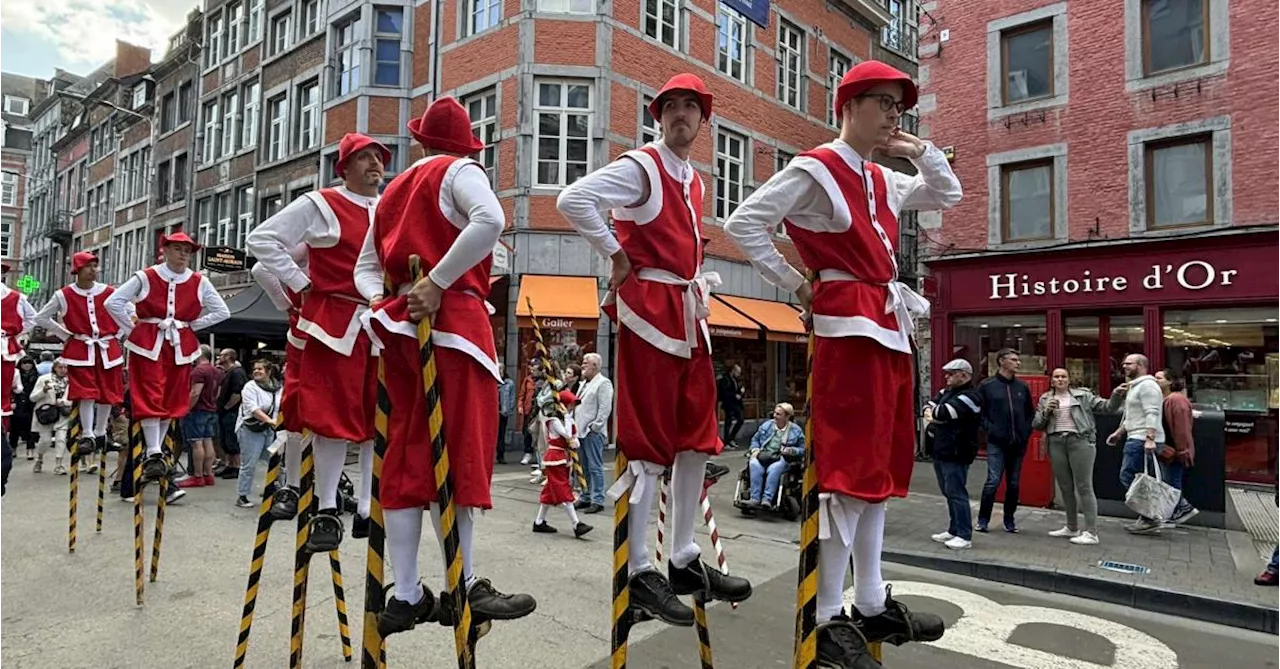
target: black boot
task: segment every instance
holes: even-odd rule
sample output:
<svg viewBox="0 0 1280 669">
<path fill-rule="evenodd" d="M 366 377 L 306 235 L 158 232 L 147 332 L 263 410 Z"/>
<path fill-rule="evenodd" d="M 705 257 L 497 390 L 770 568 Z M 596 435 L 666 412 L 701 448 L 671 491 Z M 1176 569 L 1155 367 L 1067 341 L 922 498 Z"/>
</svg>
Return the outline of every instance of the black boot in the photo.
<svg viewBox="0 0 1280 669">
<path fill-rule="evenodd" d="M 91 437 L 82 437 L 77 441 L 75 451 L 75 457 L 72 463 L 74 465 L 78 462 L 88 462 L 91 458 L 94 452 L 96 444 L 95 438 Z"/>
<path fill-rule="evenodd" d="M 534 522 L 532 529 L 532 533 L 557 533 L 558 530 L 544 521 L 542 522 Z"/>
<path fill-rule="evenodd" d="M 695 560 L 683 568 L 678 568 L 668 561 L 668 578 L 676 595 L 687 595 L 703 593 L 707 600 L 716 600 L 736 603 L 744 601 L 752 595 L 752 586 L 746 579 L 725 574 L 699 560 Z"/>
<path fill-rule="evenodd" d="M 903 604 L 894 600 L 891 595 L 891 585 L 886 590 L 886 610 L 877 616 L 864 617 L 855 608 L 853 612 L 855 621 L 869 642 L 883 642 L 898 645 L 911 641 L 928 642 L 936 641 L 944 636 L 945 624 L 939 616 L 926 612 L 913 613 Z"/>
<path fill-rule="evenodd" d="M 273 520 L 289 520 L 296 517 L 299 499 L 299 494 L 297 490 L 291 487 L 284 487 L 275 491 L 272 497 L 272 501 L 269 514 Z"/>
<path fill-rule="evenodd" d="M 418 624 L 429 622 L 435 610 L 435 599 L 429 589 L 419 583 L 422 590 L 422 597 L 418 603 L 413 604 L 391 597 L 382 611 L 377 616 L 377 627 L 380 635 L 384 637 L 400 632 L 411 630 Z"/>
<path fill-rule="evenodd" d="M 593 530 L 593 526 L 578 521 L 574 529 L 574 534 L 575 538 L 580 538 Z"/>
<path fill-rule="evenodd" d="M 106 436 L 99 436 L 95 438 L 95 450 L 100 453 L 108 452 L 108 441 Z"/>
<path fill-rule="evenodd" d="M 143 463 L 143 482 L 146 483 L 159 481 L 167 476 L 168 472 L 168 466 L 162 454 L 157 453 L 146 457 Z"/>
<path fill-rule="evenodd" d="M 355 539 L 366 539 L 369 535 L 370 519 L 361 515 L 357 512 L 352 521 L 353 524 L 351 536 Z"/>
<path fill-rule="evenodd" d="M 629 585 L 630 591 L 630 607 L 649 617 L 659 619 L 671 625 L 686 627 L 694 626 L 694 612 L 678 599 L 668 580 L 655 570 L 648 569 L 630 577 Z"/>
<path fill-rule="evenodd" d="M 882 665 L 871 656 L 867 647 L 867 640 L 855 624 L 843 613 L 828 622 L 820 623 L 817 627 L 817 666 L 823 669 L 882 669 Z"/>
<path fill-rule="evenodd" d="M 488 631 L 488 627 L 480 627 L 484 623 L 493 620 L 511 620 L 525 617 L 536 610 L 536 600 L 529 594 L 513 594 L 509 595 L 498 592 L 487 579 L 477 579 L 468 591 L 468 601 L 471 609 L 472 625 L 479 628 L 477 636 L 482 636 Z M 452 627 L 454 619 L 452 600 L 447 593 L 441 593 L 440 602 L 435 619 L 443 626 Z"/>
<path fill-rule="evenodd" d="M 336 509 L 321 509 L 308 521 L 309 535 L 303 549 L 312 553 L 325 553 L 337 549 L 341 542 L 345 529 Z"/>
</svg>

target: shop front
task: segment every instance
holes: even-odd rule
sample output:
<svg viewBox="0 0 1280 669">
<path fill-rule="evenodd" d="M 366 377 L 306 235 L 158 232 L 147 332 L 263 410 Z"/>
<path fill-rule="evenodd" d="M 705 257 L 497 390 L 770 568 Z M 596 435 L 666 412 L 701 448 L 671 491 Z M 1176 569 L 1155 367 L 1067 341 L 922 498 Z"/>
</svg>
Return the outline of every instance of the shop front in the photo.
<svg viewBox="0 0 1280 669">
<path fill-rule="evenodd" d="M 1226 413 L 1226 480 L 1274 485 L 1277 474 L 1277 411 L 1280 406 L 1277 257 L 1275 227 L 1262 232 L 1240 232 L 1194 238 L 1089 244 L 1048 251 L 935 259 L 928 263 L 932 274 L 925 287 L 932 304 L 932 381 L 935 391 L 941 383 L 940 365 L 958 356 L 971 362 L 979 379 L 996 373 L 995 352 L 1006 347 L 1019 351 L 1024 375 L 1043 375 L 1058 367 L 1067 369 L 1074 383 L 1107 395 L 1124 380 L 1121 362 L 1130 353 L 1146 354 L 1154 371 L 1166 367 L 1184 377 L 1191 402 Z"/>
<path fill-rule="evenodd" d="M 525 274 L 521 276 L 515 312 L 518 331 L 519 353 L 516 381 L 518 386 L 528 372 L 529 363 L 536 357 L 536 336 L 532 318 L 537 317 L 544 343 L 552 360 L 562 369 L 573 363 L 580 363 L 583 354 L 596 351 L 597 331 L 599 320 L 597 281 L 595 277 L 569 277 Z"/>
<path fill-rule="evenodd" d="M 804 411 L 806 384 L 806 354 L 807 338 L 796 308 L 786 303 L 743 297 L 716 295 L 715 300 L 733 312 L 756 324 L 763 337 L 757 337 L 750 347 L 741 349 L 741 355 L 733 355 L 723 349 L 712 347 L 718 374 L 722 366 L 734 363 L 742 364 L 744 371 L 744 384 L 748 390 L 746 413 L 747 419 L 768 417 L 777 402 L 791 402 L 798 412 Z"/>
</svg>

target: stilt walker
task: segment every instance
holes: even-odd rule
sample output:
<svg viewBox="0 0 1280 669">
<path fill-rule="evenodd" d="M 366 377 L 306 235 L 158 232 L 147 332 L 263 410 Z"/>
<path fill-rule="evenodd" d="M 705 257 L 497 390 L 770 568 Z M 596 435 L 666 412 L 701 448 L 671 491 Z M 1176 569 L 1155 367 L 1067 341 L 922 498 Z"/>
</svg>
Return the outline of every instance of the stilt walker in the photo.
<svg viewBox="0 0 1280 669">
<path fill-rule="evenodd" d="M 358 512 L 353 522 L 352 537 L 367 537 L 373 461 L 374 410 L 376 399 L 375 370 L 369 338 L 359 324 L 368 308 L 352 281 L 356 260 L 379 201 L 378 191 L 390 153 L 382 144 L 364 135 L 349 132 L 341 141 L 335 171 L 344 185 L 305 194 L 253 230 L 245 240 L 249 251 L 288 290 L 301 297 L 296 329 L 307 336 L 295 344 L 298 360 L 288 360 L 286 374 L 297 374 L 294 385 L 286 378 L 287 401 L 282 401 L 282 409 L 299 422 L 288 427 L 312 432 L 319 512 L 309 521 L 306 549 L 311 553 L 336 551 L 346 531 L 339 517 L 338 488 L 349 443 L 359 444 L 361 474 Z M 281 513 L 288 510 L 287 500 L 281 499 Z"/>
<path fill-rule="evenodd" d="M 629 543 L 624 574 L 615 552 L 615 586 L 628 591 L 615 599 L 615 628 L 625 618 L 655 617 L 673 625 L 694 626 L 696 613 L 676 597 L 689 594 L 701 599 L 740 602 L 751 596 L 751 583 L 705 564 L 694 538 L 707 460 L 722 450 L 715 410 L 715 384 L 706 319 L 712 286 L 720 284 L 718 275 L 702 272 L 702 180 L 689 161 L 692 144 L 712 113 L 712 96 L 698 77 L 681 73 L 666 83 L 649 109 L 662 126 L 662 138 L 622 157 L 571 185 L 560 196 L 557 208 L 598 253 L 614 261 L 604 310 L 618 323 L 617 408 L 618 480 L 608 493 L 615 499 L 615 523 L 625 518 L 626 527 L 615 526 L 615 542 L 623 534 Z M 665 578 L 651 562 L 645 534 L 663 471 L 672 467 L 672 546 Z M 626 634 L 615 629 L 614 668 L 625 664 Z M 619 234 L 615 239 L 603 215 L 611 210 Z M 616 610 L 624 600 L 632 613 Z"/>
<path fill-rule="evenodd" d="M 103 306 L 127 338 L 125 347 L 132 353 L 130 367 L 130 395 L 134 420 L 141 422 L 146 451 L 142 466 L 143 482 L 155 482 L 167 476 L 168 465 L 162 452 L 163 440 L 171 421 L 185 417 L 189 409 L 190 375 L 192 364 L 201 354 L 196 332 L 227 319 L 230 314 L 222 298 L 209 280 L 188 267 L 191 255 L 201 247 L 183 232 L 163 237 L 162 246 L 165 261 L 137 273 L 105 298 Z"/>
<path fill-rule="evenodd" d="M 886 499 L 906 496 L 914 460 L 915 424 L 911 343 L 916 318 L 928 313 L 928 303 L 897 279 L 898 216 L 903 211 L 947 208 L 959 202 L 962 189 L 940 149 L 898 129 L 901 115 L 917 103 L 917 88 L 908 76 L 879 61 L 864 61 L 845 74 L 836 93 L 835 112 L 842 120 L 840 138 L 800 155 L 742 203 L 725 224 L 726 231 L 767 281 L 797 295 L 813 326 L 808 433 L 805 513 L 802 536 L 801 599 L 796 667 L 878 668 L 867 644 L 937 640 L 944 632 L 943 620 L 934 614 L 910 611 L 893 597 L 880 572 Z M 807 282 L 776 249 L 770 234 L 782 222 L 814 279 Z M 919 171 L 915 177 L 902 174 L 871 162 L 874 151 L 911 160 Z M 847 614 L 843 608 L 844 583 L 851 556 L 854 569 L 855 606 Z M 816 589 L 812 601 L 803 595 Z"/>
<path fill-rule="evenodd" d="M 24 354 L 24 350 L 18 339 L 19 335 L 29 332 L 36 324 L 37 314 L 25 295 L 8 287 L 6 284 L 0 283 L 0 414 L 3 418 L 3 427 L 7 433 L 9 425 L 9 417 L 12 413 L 12 395 L 15 384 L 17 362 Z M 7 274 L 12 268 L 12 264 L 7 260 L 0 263 L 0 272 Z"/>
<path fill-rule="evenodd" d="M 379 491 L 395 585 L 394 593 L 378 616 L 378 630 L 383 637 L 412 629 L 418 624 L 431 621 L 458 628 L 458 640 L 475 639 L 475 630 L 465 629 L 460 603 L 468 604 L 473 629 L 486 621 L 516 619 L 532 614 L 537 602 L 526 594 L 504 595 L 474 572 L 472 561 L 475 510 L 492 508 L 490 492 L 497 424 L 496 386 L 499 376 L 487 302 L 492 249 L 505 226 L 504 213 L 481 165 L 467 157 L 485 146 L 472 134 L 469 117 L 457 100 L 443 97 L 407 126 L 427 154 L 388 185 L 357 265 L 356 282 L 362 296 L 374 307 L 367 324 L 389 373 L 385 377 L 389 413 L 386 450 Z M 418 550 L 425 507 L 430 507 L 450 578 L 459 578 L 457 589 L 447 582 L 439 607 L 419 578 Z M 416 278 L 410 258 L 420 257 L 427 276 Z M 462 642 L 458 646 L 460 667 L 470 653 Z M 450 528 L 456 532 L 457 544 L 448 539 Z M 419 341 L 424 331 L 431 333 L 426 341 Z M 447 472 L 453 489 L 444 486 Z M 395 291 L 384 295 L 384 283 Z"/>
</svg>

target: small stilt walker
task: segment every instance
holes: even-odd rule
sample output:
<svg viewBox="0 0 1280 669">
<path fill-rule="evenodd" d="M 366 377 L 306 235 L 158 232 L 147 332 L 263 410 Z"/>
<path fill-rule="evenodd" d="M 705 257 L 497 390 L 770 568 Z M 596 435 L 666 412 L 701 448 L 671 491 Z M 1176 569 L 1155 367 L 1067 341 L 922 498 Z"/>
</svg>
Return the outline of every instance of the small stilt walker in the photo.
<svg viewBox="0 0 1280 669">
<path fill-rule="evenodd" d="M 4 429 L 8 431 L 8 418 L 12 413 L 12 395 L 15 382 L 17 361 L 24 355 L 24 350 L 18 339 L 19 335 L 29 332 L 36 324 L 37 313 L 25 295 L 0 282 L 0 414 L 4 419 Z M 6 274 L 12 269 L 12 265 L 8 260 L 0 264 L 0 273 Z"/>
<path fill-rule="evenodd" d="M 571 451 L 579 448 L 576 425 L 571 414 L 566 415 L 565 407 L 573 407 L 578 398 L 568 389 L 545 395 L 542 411 L 544 415 L 542 432 L 546 440 L 546 449 L 541 461 L 547 478 L 540 495 L 540 505 L 532 529 L 533 533 L 556 533 L 557 529 L 546 523 L 546 516 L 549 510 L 556 507 L 564 509 L 573 528 L 574 536 L 579 538 L 592 531 L 593 527 L 581 521 L 574 506 L 575 498 L 570 481 Z"/>
<path fill-rule="evenodd" d="M 917 103 L 917 88 L 907 75 L 879 61 L 863 61 L 845 74 L 836 92 L 835 111 L 842 122 L 839 138 L 800 155 L 742 203 L 725 224 L 726 231 L 767 281 L 796 295 L 812 325 L 809 445 L 816 477 L 817 574 L 816 607 L 798 631 L 796 667 L 820 666 L 841 669 L 879 669 L 867 644 L 938 640 L 944 633 L 943 619 L 930 613 L 912 611 L 894 599 L 880 572 L 887 498 L 906 496 L 914 460 L 915 432 L 912 355 L 914 319 L 927 313 L 928 303 L 900 281 L 896 257 L 900 212 L 949 208 L 961 200 L 961 186 L 940 149 L 898 129 L 901 115 Z M 783 222 L 805 265 L 817 277 L 811 285 L 773 245 L 772 232 Z M 915 177 L 896 172 L 869 160 L 875 151 L 911 160 L 919 172 Z M 844 610 L 844 586 L 849 564 L 854 567 L 854 609 Z"/>
</svg>

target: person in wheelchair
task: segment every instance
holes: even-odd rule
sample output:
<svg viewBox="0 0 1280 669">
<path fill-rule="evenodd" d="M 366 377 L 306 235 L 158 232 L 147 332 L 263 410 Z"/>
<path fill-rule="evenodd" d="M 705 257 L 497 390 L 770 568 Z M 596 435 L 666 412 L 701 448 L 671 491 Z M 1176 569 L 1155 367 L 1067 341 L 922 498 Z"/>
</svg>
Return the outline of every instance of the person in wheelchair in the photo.
<svg viewBox="0 0 1280 669">
<path fill-rule="evenodd" d="M 753 510 L 762 507 L 772 509 L 777 502 L 780 479 L 793 463 L 799 462 L 804 450 L 804 434 L 802 429 L 792 421 L 794 409 L 790 403 L 780 403 L 773 409 L 773 420 L 762 423 L 751 440 L 748 468 L 750 480 L 750 497 L 744 503 L 744 508 Z"/>
</svg>

